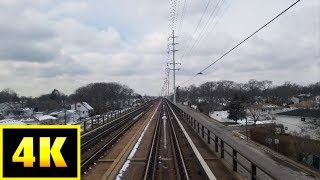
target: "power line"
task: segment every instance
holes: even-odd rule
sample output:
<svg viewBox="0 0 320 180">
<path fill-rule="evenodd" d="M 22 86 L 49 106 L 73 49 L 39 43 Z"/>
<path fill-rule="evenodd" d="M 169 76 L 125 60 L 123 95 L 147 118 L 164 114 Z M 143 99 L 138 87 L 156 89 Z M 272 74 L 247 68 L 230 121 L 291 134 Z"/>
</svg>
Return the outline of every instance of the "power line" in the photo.
<svg viewBox="0 0 320 180">
<path fill-rule="evenodd" d="M 191 45 L 193 46 L 188 46 L 191 44 L 188 44 L 187 50 L 186 50 L 182 56 L 181 55 L 180 62 L 187 54 L 191 54 L 190 53 L 195 46 L 199 43 L 203 36 L 205 31 L 208 27 L 211 22 L 216 18 L 217 14 L 218 13 L 214 13 L 217 12 L 217 8 L 219 7 L 220 2 L 222 2 L 222 5 L 225 0 L 219 0 L 213 10 L 209 17 L 208 21 L 207 21 L 202 30 L 199 34 L 197 38 L 195 39 L 193 44 Z M 192 38 L 194 36 L 193 34 Z"/>
<path fill-rule="evenodd" d="M 184 2 L 181 15 L 180 22 L 178 29 L 178 32 L 179 34 L 182 27 L 184 19 L 184 17 L 187 5 L 187 0 L 184 0 Z"/>
<path fill-rule="evenodd" d="M 207 10 L 209 5 L 213 0 L 208 0 L 208 2 L 206 4 L 205 10 L 203 12 L 201 18 L 200 18 L 194 31 L 192 36 L 190 37 L 193 37 L 197 31 L 200 25 L 200 23 L 201 23 L 204 16 Z"/>
<path fill-rule="evenodd" d="M 207 35 L 208 35 L 209 31 L 207 30 L 209 30 L 209 26 L 216 18 L 221 8 L 225 2 L 225 0 L 222 0 L 221 4 L 217 5 L 216 8 L 216 12 L 215 16 L 211 19 L 209 23 L 207 23 L 205 27 L 199 36 L 197 40 L 191 49 L 190 49 L 189 54 L 190 56 L 190 54 L 195 47 L 196 49 L 202 39 Z M 219 19 L 218 19 L 214 25 L 213 26 L 212 30 L 214 29 L 217 24 Z"/>
<path fill-rule="evenodd" d="M 207 10 L 209 5 L 213 0 L 208 0 L 208 2 L 206 4 L 205 9 L 202 14 L 200 19 L 199 20 L 195 29 L 193 33 L 192 34 L 191 38 L 192 38 L 191 40 L 187 41 L 189 42 L 185 44 L 187 44 L 187 49 L 189 48 L 190 42 L 192 40 L 193 40 L 193 38 L 197 31 Z M 182 55 L 181 60 L 182 58 L 186 53 L 188 51 L 184 51 L 186 52 Z"/>
<path fill-rule="evenodd" d="M 297 0 L 297 1 L 284 10 L 279 14 L 273 18 L 257 30 L 251 34 L 243 40 L 240 42 L 235 46 L 229 50 L 220 57 L 206 67 L 196 74 L 193 77 L 186 81 L 181 84 L 183 84 L 189 81 L 198 75 L 203 74 L 204 71 L 208 69 L 213 65 L 223 58 L 224 57 L 234 50 L 239 46 L 249 39 L 254 35 L 264 28 L 272 22 L 283 14 L 298 3 L 299 2 L 302 0 Z"/>
</svg>

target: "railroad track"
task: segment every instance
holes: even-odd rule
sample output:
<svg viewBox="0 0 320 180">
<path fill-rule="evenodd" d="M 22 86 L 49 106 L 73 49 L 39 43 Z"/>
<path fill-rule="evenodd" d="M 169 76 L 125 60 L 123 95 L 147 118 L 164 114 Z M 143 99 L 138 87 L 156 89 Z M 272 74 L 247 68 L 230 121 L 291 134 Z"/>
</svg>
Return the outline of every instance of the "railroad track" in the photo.
<svg viewBox="0 0 320 180">
<path fill-rule="evenodd" d="M 151 108 L 153 103 L 149 103 L 144 106 L 129 114 L 112 122 L 107 124 L 102 127 L 91 132 L 86 134 L 82 139 L 81 150 L 81 172 L 85 173 L 94 163 L 98 159 L 111 147 L 119 140 L 121 136 L 125 134 L 127 130 L 129 130 L 132 126 L 134 124 Z"/>
<path fill-rule="evenodd" d="M 162 109 L 158 117 L 156 127 L 153 136 L 152 143 L 150 149 L 148 158 L 145 169 L 144 180 L 155 179 L 184 179 L 188 180 L 192 178 L 193 179 L 205 178 L 204 172 L 202 173 L 200 165 L 195 158 L 194 153 L 187 142 L 185 138 L 180 131 L 181 131 L 177 125 L 176 120 L 171 111 L 169 107 L 169 104 L 164 101 Z"/>
</svg>

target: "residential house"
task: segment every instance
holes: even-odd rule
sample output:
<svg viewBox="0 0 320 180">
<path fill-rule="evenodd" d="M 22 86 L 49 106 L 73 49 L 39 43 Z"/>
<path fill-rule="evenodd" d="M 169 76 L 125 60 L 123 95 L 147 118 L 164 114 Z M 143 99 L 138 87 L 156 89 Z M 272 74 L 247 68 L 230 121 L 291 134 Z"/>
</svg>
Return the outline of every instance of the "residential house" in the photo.
<svg viewBox="0 0 320 180">
<path fill-rule="evenodd" d="M 282 106 L 280 106 L 268 103 L 262 103 L 261 106 L 261 110 L 263 114 L 272 114 L 280 112 L 284 109 Z"/>
<path fill-rule="evenodd" d="M 316 109 L 318 105 L 316 102 L 312 101 L 301 101 L 301 102 L 291 105 L 291 107 L 295 108 L 304 109 Z"/>
<path fill-rule="evenodd" d="M 296 96 L 291 97 L 290 99 L 294 104 L 299 103 L 303 101 L 312 101 L 314 100 L 313 96 L 309 93 L 307 94 L 300 94 Z"/>
<path fill-rule="evenodd" d="M 67 111 L 61 110 L 63 111 L 56 111 L 49 114 L 51 116 L 58 118 L 58 119 L 62 119 L 66 118 L 67 120 L 67 122 L 72 122 L 70 121 L 74 122 L 78 121 L 79 117 L 80 119 L 80 114 L 81 114 L 79 110 L 78 112 L 75 110 L 65 110 Z"/>
<path fill-rule="evenodd" d="M 294 96 L 289 99 L 295 104 L 300 102 L 300 99 L 296 97 L 294 97 Z"/>
<path fill-rule="evenodd" d="M 80 117 L 83 118 L 89 117 L 89 116 L 93 115 L 94 109 L 86 102 L 78 102 L 76 103 L 71 105 L 71 110 L 76 110 L 78 112 Z"/>
</svg>

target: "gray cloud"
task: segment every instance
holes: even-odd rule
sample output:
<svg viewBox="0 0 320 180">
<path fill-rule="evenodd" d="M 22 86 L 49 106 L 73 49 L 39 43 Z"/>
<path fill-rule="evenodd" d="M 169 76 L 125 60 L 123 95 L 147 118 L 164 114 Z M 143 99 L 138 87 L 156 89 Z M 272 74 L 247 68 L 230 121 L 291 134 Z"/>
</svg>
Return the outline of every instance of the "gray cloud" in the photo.
<svg viewBox="0 0 320 180">
<path fill-rule="evenodd" d="M 166 1 L 150 0 L 127 1 L 123 0 L 115 1 L 79 1 L 73 0 L 60 2 L 45 0 L 26 1 L 6 0 L 0 2 L 0 88 L 11 87 L 25 95 L 38 95 L 56 88 L 70 93 L 79 86 L 95 81 L 116 81 L 127 84 L 140 93 L 158 94 L 163 81 L 165 64 L 168 63 L 166 54 L 170 4 Z M 320 6 L 318 0 L 311 0 L 302 2 L 283 16 L 215 65 L 203 75 L 190 83 L 201 83 L 207 80 L 229 79 L 239 81 L 246 81 L 252 78 L 273 80 L 279 82 L 287 80 L 299 83 L 319 81 L 319 64 L 320 24 L 318 16 Z M 185 80 L 209 64 L 265 22 L 290 4 L 291 0 L 278 1 L 274 0 L 265 2 L 255 1 L 241 2 L 233 0 L 228 0 L 219 13 L 214 23 L 218 23 L 215 28 L 211 25 L 206 35 L 192 52 L 180 61 L 180 56 L 184 52 L 207 1 L 189 1 L 182 28 L 178 33 L 177 59 L 182 65 L 177 77 L 178 82 Z M 217 1 L 213 1 L 199 28 L 201 30 L 214 6 Z M 181 14 L 181 4 L 178 4 L 179 12 Z"/>
</svg>

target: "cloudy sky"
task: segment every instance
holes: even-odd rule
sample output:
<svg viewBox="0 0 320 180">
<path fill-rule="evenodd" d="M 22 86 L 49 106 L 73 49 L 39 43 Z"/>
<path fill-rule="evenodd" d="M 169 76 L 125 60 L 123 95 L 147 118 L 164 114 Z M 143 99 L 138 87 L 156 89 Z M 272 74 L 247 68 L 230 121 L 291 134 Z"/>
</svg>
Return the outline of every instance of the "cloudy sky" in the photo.
<svg viewBox="0 0 320 180">
<path fill-rule="evenodd" d="M 171 30 L 170 15 L 171 8 L 175 3 L 168 0 L 90 0 L 85 1 L 75 0 L 52 1 L 48 0 L 0 0 L 0 90 L 6 88 L 12 88 L 21 95 L 34 96 L 50 92 L 55 88 L 67 94 L 71 93 L 77 88 L 91 82 L 118 82 L 129 86 L 139 93 L 144 94 L 159 95 L 163 82 L 165 65 L 168 61 L 167 49 L 168 35 Z M 267 79 L 279 84 L 289 81 L 304 85 L 320 81 L 320 0 L 303 0 L 240 47 L 224 58 L 203 74 L 182 85 L 198 84 L 211 80 L 221 80 L 225 79 L 240 82 L 245 82 L 252 78 L 260 80 Z M 245 1 L 231 0 L 176 0 L 176 13 L 177 18 L 173 25 L 177 35 L 178 49 L 176 60 L 182 63 L 181 70 L 177 74 L 177 85 L 187 80 L 247 36 L 294 2 L 294 0 L 271 0 L 265 1 L 249 0 Z M 185 2 L 185 12 L 182 19 L 182 9 Z M 203 15 L 207 5 L 207 12 Z"/>
</svg>

